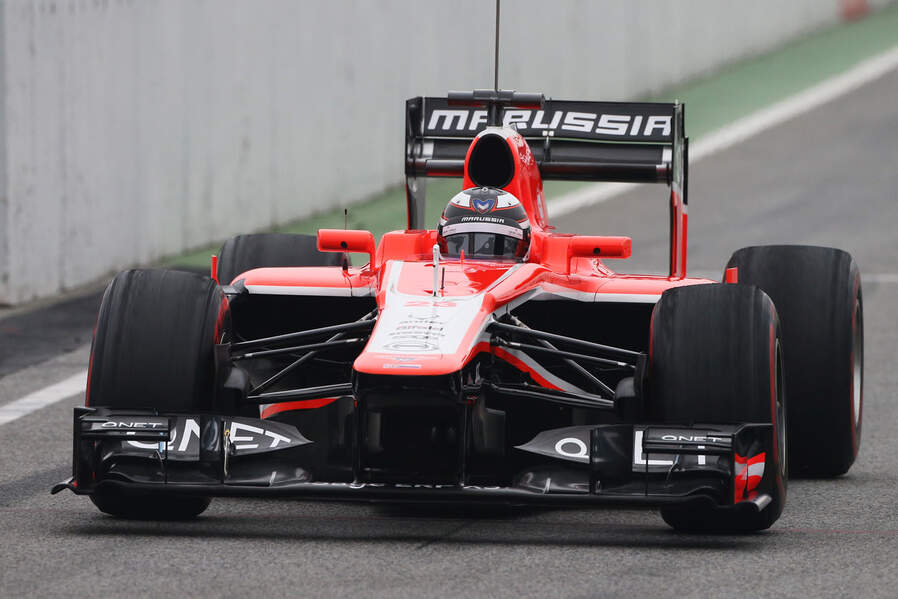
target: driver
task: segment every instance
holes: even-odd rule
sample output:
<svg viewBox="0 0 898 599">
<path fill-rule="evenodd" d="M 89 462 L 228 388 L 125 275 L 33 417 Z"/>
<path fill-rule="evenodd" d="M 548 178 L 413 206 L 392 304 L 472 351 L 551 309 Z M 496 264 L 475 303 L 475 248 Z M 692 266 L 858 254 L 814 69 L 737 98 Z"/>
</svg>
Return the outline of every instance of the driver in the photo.
<svg viewBox="0 0 898 599">
<path fill-rule="evenodd" d="M 466 189 L 451 199 L 442 214 L 438 228 L 438 241 L 441 251 L 451 257 L 458 257 L 463 251 L 465 256 L 476 258 L 502 258 L 523 261 L 528 257 L 530 245 L 530 226 L 526 211 L 518 199 L 512 194 L 500 189 L 488 187 Z"/>
</svg>

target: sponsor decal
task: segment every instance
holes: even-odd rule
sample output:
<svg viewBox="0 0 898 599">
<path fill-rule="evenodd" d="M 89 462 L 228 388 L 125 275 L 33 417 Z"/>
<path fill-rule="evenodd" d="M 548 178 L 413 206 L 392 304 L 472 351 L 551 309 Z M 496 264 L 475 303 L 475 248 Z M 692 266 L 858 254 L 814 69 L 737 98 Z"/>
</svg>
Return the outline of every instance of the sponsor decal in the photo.
<svg viewBox="0 0 898 599">
<path fill-rule="evenodd" d="M 481 222 L 490 223 L 501 224 L 505 223 L 505 219 L 500 217 L 482 216 L 465 216 L 460 219 L 460 222 L 464 223 L 469 222 Z"/>
<path fill-rule="evenodd" d="M 223 420 L 224 437 L 232 454 L 237 456 L 279 450 L 311 443 L 294 426 L 279 422 L 265 421 L 249 418 L 235 418 Z M 155 455 L 157 451 L 167 454 L 169 459 L 186 461 L 199 459 L 200 445 L 216 445 L 220 423 L 219 419 L 212 417 L 202 420 L 206 430 L 201 429 L 201 419 L 197 417 L 179 417 L 171 419 L 176 422 L 169 435 L 171 439 L 167 442 L 123 441 L 122 449 Z"/>
<path fill-rule="evenodd" d="M 571 137 L 614 140 L 624 140 L 635 139 L 643 141 L 669 141 L 672 133 L 672 115 L 652 113 L 665 108 L 642 104 L 619 104 L 609 103 L 548 101 L 544 109 L 505 109 L 501 125 L 514 128 L 523 136 Z M 428 99 L 428 108 L 424 122 L 424 134 L 432 136 L 472 136 L 486 127 L 486 109 L 449 107 L 439 99 Z"/>
<path fill-rule="evenodd" d="M 654 458 L 644 453 L 643 449 L 645 444 L 664 442 L 672 444 L 680 444 L 698 449 L 729 449 L 732 440 L 730 436 L 716 435 L 714 430 L 697 430 L 650 427 L 636 427 L 634 430 L 633 471 L 663 472 L 674 465 L 677 456 L 669 454 L 656 454 Z M 682 466 L 688 464 L 701 467 L 716 463 L 713 456 L 681 454 L 677 462 Z"/>
<path fill-rule="evenodd" d="M 258 449 L 262 447 L 266 449 L 274 449 L 281 445 L 288 446 L 292 443 L 291 438 L 268 429 L 236 421 L 230 422 L 230 428 L 226 430 L 226 435 L 236 451 Z"/>
<path fill-rule="evenodd" d="M 549 430 L 541 432 L 529 442 L 516 448 L 549 457 L 582 463 L 589 463 L 590 432 L 596 425 L 582 425 Z M 633 447 L 631 457 L 631 468 L 634 473 L 666 473 L 674 465 L 677 455 L 646 455 L 643 451 L 643 439 L 646 429 L 636 427 L 633 431 Z M 684 454 L 679 456 L 678 464 L 685 469 L 707 467 L 719 469 L 713 456 Z M 728 440 L 705 433 L 692 435 L 682 434 L 671 434 L 669 441 L 698 443 L 705 442 L 712 446 L 712 439 Z M 684 441 L 688 436 L 692 441 Z"/>
<path fill-rule="evenodd" d="M 589 443 L 590 431 L 595 426 L 573 426 L 557 429 L 553 429 L 541 432 L 529 442 L 523 445 L 517 446 L 517 449 L 553 458 L 582 463 L 589 463 Z"/>
<path fill-rule="evenodd" d="M 483 292 L 472 296 L 450 300 L 407 295 L 396 291 L 403 263 L 394 263 L 391 267 L 384 310 L 379 318 L 365 351 L 370 353 L 413 354 L 453 354 L 458 351 L 460 342 L 475 320 L 483 300 Z"/>
<path fill-rule="evenodd" d="M 644 430 L 634 430 L 633 467 L 634 472 L 640 471 L 644 472 L 648 468 L 649 472 L 658 471 L 658 466 L 664 472 L 674 464 L 673 458 L 655 459 L 650 459 L 643 452 L 643 442 Z M 706 456 L 698 456 L 703 458 Z"/>
<path fill-rule="evenodd" d="M 705 435 L 680 435 L 666 434 L 659 437 L 665 441 L 692 443 L 721 443 L 726 442 L 730 439 L 725 438 Z"/>
<path fill-rule="evenodd" d="M 405 307 L 450 308 L 456 307 L 456 303 L 452 301 L 439 301 L 417 300 L 409 300 L 403 304 Z M 430 318 L 430 316 L 417 316 L 409 313 L 409 318 L 417 319 L 420 320 Z"/>
<path fill-rule="evenodd" d="M 154 422 L 144 421 L 107 421 L 100 424 L 98 428 L 101 429 L 129 429 L 152 430 L 167 428 L 168 424 L 167 422 L 158 421 Z"/>
<path fill-rule="evenodd" d="M 388 350 L 402 353 L 407 352 L 426 352 L 438 349 L 440 340 L 446 335 L 445 320 L 436 314 L 420 315 L 409 314 L 406 319 L 399 320 L 393 328 L 385 335 L 390 339 L 383 347 Z"/>
<path fill-rule="evenodd" d="M 167 443 L 159 442 L 127 441 L 123 445 L 131 448 L 155 452 L 157 450 L 174 454 L 173 458 L 182 457 L 189 459 L 198 459 L 199 455 L 200 435 L 200 426 L 197 418 L 177 418 L 174 426 L 169 433 L 170 439 Z"/>
<path fill-rule="evenodd" d="M 113 416 L 112 419 L 101 421 L 90 421 L 85 432 L 97 434 L 105 433 L 111 438 L 125 436 L 141 436 L 153 438 L 164 438 L 169 432 L 169 419 L 164 417 Z"/>
<path fill-rule="evenodd" d="M 580 459 L 584 458 L 588 460 L 589 454 L 587 444 L 582 440 L 576 437 L 566 437 L 556 442 L 554 449 L 558 455 L 570 458 Z"/>
</svg>

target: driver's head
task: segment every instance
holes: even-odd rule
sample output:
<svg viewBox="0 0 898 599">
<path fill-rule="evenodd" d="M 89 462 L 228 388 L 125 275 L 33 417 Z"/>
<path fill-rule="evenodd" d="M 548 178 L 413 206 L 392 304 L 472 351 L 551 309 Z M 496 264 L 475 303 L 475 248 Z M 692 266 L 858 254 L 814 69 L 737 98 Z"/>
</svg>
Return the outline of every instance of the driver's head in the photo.
<svg viewBox="0 0 898 599">
<path fill-rule="evenodd" d="M 526 212 L 518 199 L 513 195 L 500 189 L 488 187 L 466 189 L 453 197 L 443 211 L 438 229 L 438 242 L 442 252 L 450 256 L 459 256 L 463 250 L 466 257 L 479 258 L 509 258 L 525 260 L 529 252 L 530 240 L 530 225 Z"/>
</svg>

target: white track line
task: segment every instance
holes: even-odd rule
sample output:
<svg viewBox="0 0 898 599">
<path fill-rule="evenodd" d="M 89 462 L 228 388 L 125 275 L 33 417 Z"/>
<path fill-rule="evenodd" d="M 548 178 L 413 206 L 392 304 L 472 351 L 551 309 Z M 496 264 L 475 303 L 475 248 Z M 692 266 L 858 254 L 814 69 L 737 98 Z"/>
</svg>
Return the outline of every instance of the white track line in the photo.
<svg viewBox="0 0 898 599">
<path fill-rule="evenodd" d="M 69 397 L 85 392 L 87 377 L 87 369 L 61 381 L 33 392 L 19 399 L 6 404 L 0 407 L 0 425 L 14 421 L 30 413 Z"/>
<path fill-rule="evenodd" d="M 898 273 L 884 273 L 864 274 L 862 271 L 861 278 L 862 283 L 887 284 L 898 284 Z"/>
<path fill-rule="evenodd" d="M 803 91 L 740 119 L 705 136 L 690 145 L 690 164 L 739 143 L 763 131 L 818 107 L 881 77 L 898 66 L 898 45 L 883 53 L 861 62 L 847 71 L 823 81 Z M 580 190 L 566 194 L 548 203 L 549 216 L 556 217 L 573 212 L 581 208 L 604 202 L 636 187 L 634 183 L 600 183 L 587 186 Z"/>
<path fill-rule="evenodd" d="M 828 79 L 806 90 L 754 113 L 703 137 L 690 147 L 690 160 L 694 162 L 714 153 L 739 143 L 767 129 L 828 102 L 882 76 L 898 66 L 898 45 L 888 51 L 860 63 L 846 72 Z M 0 425 L 6 424 L 35 411 L 85 390 L 87 374 L 86 370 L 53 385 L 46 387 L 0 407 Z M 599 183 L 562 196 L 548 204 L 549 214 L 555 217 L 572 212 L 578 209 L 606 201 L 638 186 L 630 183 Z M 863 279 L 883 283 L 898 283 L 898 275 L 867 275 Z"/>
</svg>

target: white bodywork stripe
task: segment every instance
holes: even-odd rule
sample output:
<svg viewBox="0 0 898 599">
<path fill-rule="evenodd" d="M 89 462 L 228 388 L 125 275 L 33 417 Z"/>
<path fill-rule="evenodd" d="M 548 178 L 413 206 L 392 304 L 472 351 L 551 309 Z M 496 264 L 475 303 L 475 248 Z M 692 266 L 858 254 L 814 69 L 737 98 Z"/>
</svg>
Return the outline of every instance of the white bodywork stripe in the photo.
<svg viewBox="0 0 898 599">
<path fill-rule="evenodd" d="M 359 288 L 345 287 L 314 287 L 298 285 L 292 286 L 262 285 L 246 285 L 245 287 L 250 294 L 263 295 L 315 296 L 359 297 L 370 296 L 375 294 L 374 288 L 368 286 Z"/>
<path fill-rule="evenodd" d="M 534 295 L 528 295 L 524 296 L 525 301 L 545 301 L 563 299 L 594 303 L 657 303 L 661 296 L 660 294 L 607 293 L 570 290 L 547 290 L 540 286 Z M 516 307 L 524 302 L 518 301 L 512 301 L 511 306 Z"/>
</svg>

